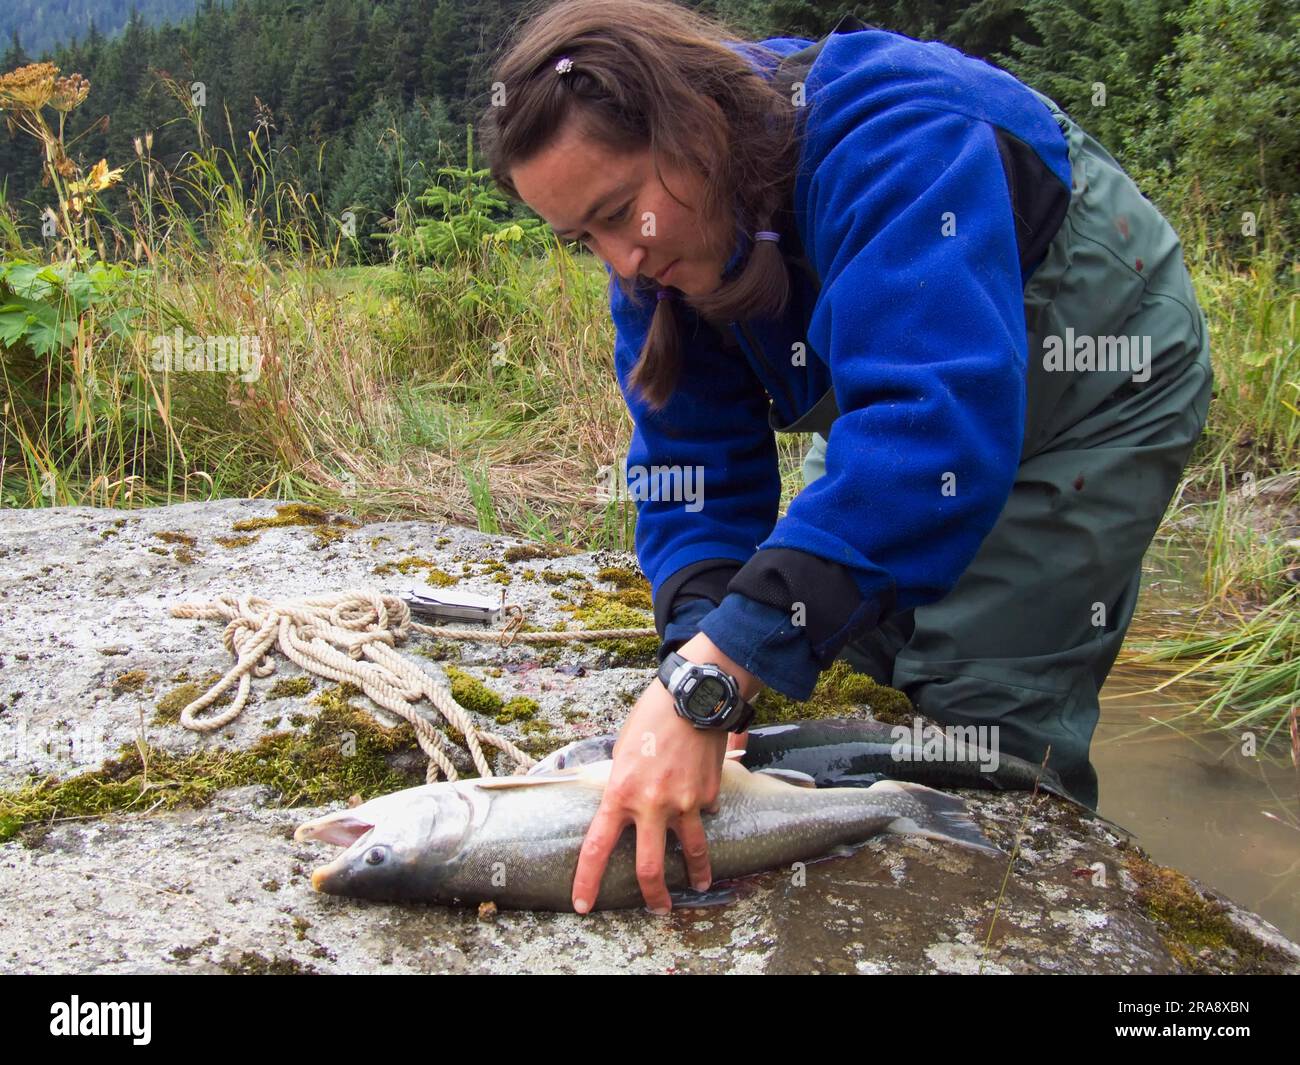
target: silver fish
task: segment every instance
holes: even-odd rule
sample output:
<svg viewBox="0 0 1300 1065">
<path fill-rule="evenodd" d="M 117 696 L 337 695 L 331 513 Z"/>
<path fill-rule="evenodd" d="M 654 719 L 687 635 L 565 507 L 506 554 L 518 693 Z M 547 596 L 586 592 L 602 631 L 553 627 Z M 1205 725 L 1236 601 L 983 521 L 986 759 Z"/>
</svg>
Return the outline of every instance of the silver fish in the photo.
<svg viewBox="0 0 1300 1065">
<path fill-rule="evenodd" d="M 612 764 L 608 759 L 550 773 L 438 783 L 399 791 L 300 825 L 293 838 L 347 845 L 341 855 L 312 873 L 312 886 L 321 892 L 380 900 L 416 900 L 454 905 L 492 901 L 504 908 L 568 911 L 580 847 L 599 806 Z M 991 854 L 1002 855 L 975 827 L 962 800 L 913 783 L 883 780 L 867 788 L 816 788 L 802 773 L 752 773 L 731 756 L 724 762 L 717 814 L 702 814 L 715 882 L 817 859 L 863 843 L 881 832 L 907 833 L 960 844 Z M 635 832 L 630 825 L 611 854 L 595 908 L 626 908 L 644 905 L 635 870 Z M 682 892 L 689 884 L 679 844 L 670 833 L 664 874 L 668 890 Z"/>
</svg>

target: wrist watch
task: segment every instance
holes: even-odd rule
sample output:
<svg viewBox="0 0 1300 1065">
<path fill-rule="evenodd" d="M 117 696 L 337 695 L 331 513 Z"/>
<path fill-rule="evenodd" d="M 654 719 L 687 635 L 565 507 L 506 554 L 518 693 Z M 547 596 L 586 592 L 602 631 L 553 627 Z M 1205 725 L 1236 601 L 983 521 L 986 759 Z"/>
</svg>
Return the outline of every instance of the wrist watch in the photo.
<svg viewBox="0 0 1300 1065">
<path fill-rule="evenodd" d="M 737 680 L 717 665 L 692 663 L 676 652 L 671 652 L 659 667 L 658 678 L 672 696 L 676 712 L 699 729 L 721 729 L 738 733 L 746 730 L 754 715 L 754 708 L 741 697 Z"/>
</svg>

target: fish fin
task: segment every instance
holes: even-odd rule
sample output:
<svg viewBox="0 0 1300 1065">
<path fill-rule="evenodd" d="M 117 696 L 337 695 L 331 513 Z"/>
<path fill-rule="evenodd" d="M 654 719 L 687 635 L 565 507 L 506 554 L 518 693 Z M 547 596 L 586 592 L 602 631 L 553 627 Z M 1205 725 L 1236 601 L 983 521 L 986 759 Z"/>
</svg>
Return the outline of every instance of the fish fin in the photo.
<svg viewBox="0 0 1300 1065">
<path fill-rule="evenodd" d="M 1005 857 L 1005 853 L 989 841 L 975 824 L 965 802 L 958 798 L 916 783 L 883 779 L 872 786 L 872 790 L 889 791 L 901 791 L 922 804 L 924 811 L 919 817 L 899 817 L 885 827 L 887 831 L 905 834 L 917 834 L 926 838 L 951 842 Z"/>
<path fill-rule="evenodd" d="M 760 775 L 770 776 L 797 787 L 806 788 L 816 788 L 816 780 L 808 774 L 796 770 L 773 768 L 765 768 L 755 771 Z"/>
<path fill-rule="evenodd" d="M 734 886 L 726 886 L 714 885 L 702 893 L 688 888 L 669 892 L 674 909 L 685 909 L 709 907 L 734 904 L 739 898 L 739 893 Z"/>
<path fill-rule="evenodd" d="M 482 778 L 474 778 L 470 783 L 479 788 L 502 789 L 537 786 L 560 783 L 571 783 L 578 777 L 581 767 L 574 767 L 557 770 L 552 770 L 544 774 L 532 775 L 516 775 Z"/>
</svg>

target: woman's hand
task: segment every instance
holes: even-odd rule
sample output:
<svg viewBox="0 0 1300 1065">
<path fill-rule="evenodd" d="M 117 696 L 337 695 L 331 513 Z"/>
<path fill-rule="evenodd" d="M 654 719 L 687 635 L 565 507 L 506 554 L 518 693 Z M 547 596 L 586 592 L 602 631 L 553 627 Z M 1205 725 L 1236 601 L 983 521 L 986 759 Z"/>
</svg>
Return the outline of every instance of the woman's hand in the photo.
<svg viewBox="0 0 1300 1065">
<path fill-rule="evenodd" d="M 671 829 L 681 844 L 690 881 L 697 890 L 706 890 L 712 880 L 707 843 L 700 812 L 716 809 L 725 751 L 744 746 L 744 736 L 714 729 L 698 729 L 677 714 L 670 694 L 656 677 L 636 702 L 622 729 L 613 754 L 614 763 L 602 802 L 584 839 L 571 895 L 576 912 L 585 913 L 594 905 L 610 855 L 627 825 L 636 824 L 636 872 L 647 907 L 656 914 L 668 913 L 672 905 L 663 874 L 667 831 Z M 743 697 L 751 700 L 763 684 L 726 657 L 701 632 L 678 650 L 690 662 L 718 664 L 738 680 Z"/>
</svg>

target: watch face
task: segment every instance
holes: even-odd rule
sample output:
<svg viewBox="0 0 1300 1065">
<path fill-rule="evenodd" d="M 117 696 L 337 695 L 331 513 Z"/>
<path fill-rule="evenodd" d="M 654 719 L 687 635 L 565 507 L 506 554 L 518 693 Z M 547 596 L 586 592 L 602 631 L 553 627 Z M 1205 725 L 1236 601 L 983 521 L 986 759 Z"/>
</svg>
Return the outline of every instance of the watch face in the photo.
<svg viewBox="0 0 1300 1065">
<path fill-rule="evenodd" d="M 686 699 L 686 708 L 691 715 L 698 718 L 711 717 L 718 709 L 728 695 L 728 688 L 720 678 L 706 675 L 701 678 Z"/>
</svg>

